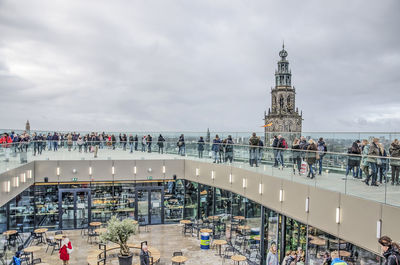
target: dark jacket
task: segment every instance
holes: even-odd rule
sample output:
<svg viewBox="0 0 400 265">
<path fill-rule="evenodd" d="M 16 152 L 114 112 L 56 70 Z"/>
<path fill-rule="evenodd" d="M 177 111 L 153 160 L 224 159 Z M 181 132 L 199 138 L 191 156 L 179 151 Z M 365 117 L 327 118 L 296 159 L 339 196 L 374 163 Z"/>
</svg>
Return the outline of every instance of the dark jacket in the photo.
<svg viewBox="0 0 400 265">
<path fill-rule="evenodd" d="M 391 164 L 393 166 L 400 166 L 400 145 L 393 143 L 392 143 L 389 149 L 389 154 L 390 152 L 391 157 L 396 158 L 398 159 L 391 159 L 390 165 Z"/>
<path fill-rule="evenodd" d="M 386 260 L 385 265 L 396 265 L 400 264 L 400 256 L 399 252 L 392 247 L 388 247 L 390 248 L 384 253 L 383 254 Z"/>
<path fill-rule="evenodd" d="M 204 151 L 204 144 L 205 144 L 203 139 L 199 139 L 198 142 L 198 151 Z"/>
<path fill-rule="evenodd" d="M 352 147 L 348 149 L 348 154 L 350 154 L 350 156 L 348 156 L 348 166 L 352 167 L 357 166 L 357 167 L 360 166 L 361 158 L 361 149 L 359 148 L 357 143 L 353 143 L 353 145 Z"/>
<path fill-rule="evenodd" d="M 315 143 L 313 143 L 309 145 L 308 144 L 306 156 L 306 160 L 308 164 L 314 164 L 316 161 L 316 155 L 317 147 Z"/>
<path fill-rule="evenodd" d="M 274 138 L 273 142 L 272 147 L 275 148 L 278 146 L 278 142 L 279 142 L 278 138 Z"/>
<path fill-rule="evenodd" d="M 141 249 L 140 256 L 140 265 L 150 265 L 150 259 L 149 252 L 145 252 L 142 250 Z"/>
<path fill-rule="evenodd" d="M 161 148 L 165 147 L 164 146 L 164 142 L 165 140 L 161 134 L 158 138 L 158 140 L 157 145 Z"/>
<path fill-rule="evenodd" d="M 218 152 L 219 150 L 219 146 L 220 146 L 222 142 L 219 138 L 217 139 L 213 139 L 212 150 L 213 151 Z"/>
</svg>

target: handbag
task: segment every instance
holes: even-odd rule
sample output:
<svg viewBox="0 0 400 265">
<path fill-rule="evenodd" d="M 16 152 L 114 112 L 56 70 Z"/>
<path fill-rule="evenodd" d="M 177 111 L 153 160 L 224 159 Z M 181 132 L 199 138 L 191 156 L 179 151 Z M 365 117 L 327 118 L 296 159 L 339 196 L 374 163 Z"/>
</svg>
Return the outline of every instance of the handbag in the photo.
<svg viewBox="0 0 400 265">
<path fill-rule="evenodd" d="M 67 253 L 70 254 L 73 252 L 73 248 L 71 244 L 71 248 L 68 248 L 67 246 Z"/>
</svg>

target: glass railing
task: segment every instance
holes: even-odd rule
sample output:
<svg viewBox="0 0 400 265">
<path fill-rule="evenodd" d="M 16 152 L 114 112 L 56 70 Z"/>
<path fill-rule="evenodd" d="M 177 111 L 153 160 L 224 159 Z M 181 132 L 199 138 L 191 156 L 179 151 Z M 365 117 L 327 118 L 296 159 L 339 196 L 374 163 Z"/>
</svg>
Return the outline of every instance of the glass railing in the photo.
<svg viewBox="0 0 400 265">
<path fill-rule="evenodd" d="M 138 159 L 189 159 L 214 163 L 219 163 L 255 171 L 259 173 L 277 177 L 300 183 L 355 196 L 391 205 L 400 206 L 400 187 L 396 181 L 392 184 L 392 170 L 396 170 L 400 165 L 400 159 L 392 157 L 357 155 L 335 152 L 325 152 L 294 149 L 276 149 L 269 147 L 256 147 L 245 144 L 233 144 L 233 145 L 205 143 L 199 144 L 197 140 L 185 141 L 184 146 L 178 146 L 178 139 L 165 141 L 161 149 L 157 143 L 156 137 L 153 137 L 150 153 L 148 142 L 140 141 L 136 144 L 127 142 L 88 142 L 80 144 L 76 142 L 60 141 L 23 142 L 19 143 L 0 144 L 0 172 L 4 172 L 21 165 L 36 160 L 81 160 L 104 159 L 111 160 Z M 367 186 L 365 182 L 367 173 L 370 178 Z M 388 146 L 385 144 L 387 155 L 389 155 Z M 310 172 L 312 167 L 314 175 Z"/>
</svg>

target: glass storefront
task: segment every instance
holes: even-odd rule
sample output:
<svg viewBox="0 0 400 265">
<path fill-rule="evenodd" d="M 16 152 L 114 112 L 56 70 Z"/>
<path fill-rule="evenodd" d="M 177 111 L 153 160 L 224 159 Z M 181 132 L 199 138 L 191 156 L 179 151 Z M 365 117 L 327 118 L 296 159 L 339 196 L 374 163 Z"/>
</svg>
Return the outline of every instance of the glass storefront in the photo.
<svg viewBox="0 0 400 265">
<path fill-rule="evenodd" d="M 379 264 L 381 261 L 379 256 L 372 253 L 318 229 L 278 213 L 244 197 L 229 191 L 185 180 L 166 180 L 168 181 L 126 182 L 111 182 L 65 183 L 61 184 L 51 183 L 41 183 L 28 188 L 0 209 L 0 226 L 1 232 L 12 229 L 22 232 L 29 232 L 39 227 L 45 227 L 51 230 L 60 229 L 78 229 L 90 221 L 106 222 L 111 216 L 116 215 L 120 218 L 142 218 L 150 224 L 171 223 L 177 223 L 182 219 L 204 219 L 214 230 L 214 236 L 220 236 L 234 241 L 241 240 L 241 251 L 255 264 L 266 264 L 267 257 L 275 256 L 281 265 L 287 253 L 296 252 L 298 259 L 304 258 L 307 264 L 311 265 L 322 264 L 332 251 L 338 251 L 344 260 L 350 265 L 360 265 Z M 245 218 L 233 228 L 233 220 L 235 216 L 240 216 Z M 210 216 L 219 216 L 216 220 Z"/>
</svg>

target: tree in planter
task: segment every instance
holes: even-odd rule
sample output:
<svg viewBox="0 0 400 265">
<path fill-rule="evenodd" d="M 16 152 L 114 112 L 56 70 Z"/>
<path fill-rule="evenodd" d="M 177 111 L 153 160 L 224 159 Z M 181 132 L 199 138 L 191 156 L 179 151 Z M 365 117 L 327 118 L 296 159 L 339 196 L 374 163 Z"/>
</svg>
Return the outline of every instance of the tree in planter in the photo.
<svg viewBox="0 0 400 265">
<path fill-rule="evenodd" d="M 127 242 L 130 236 L 136 234 L 137 228 L 137 224 L 133 224 L 132 219 L 125 219 L 121 221 L 115 216 L 112 216 L 110 220 L 107 223 L 107 231 L 100 235 L 100 239 L 104 242 L 110 241 L 119 245 L 120 247 L 120 256 L 130 256 L 131 254 Z"/>
</svg>

